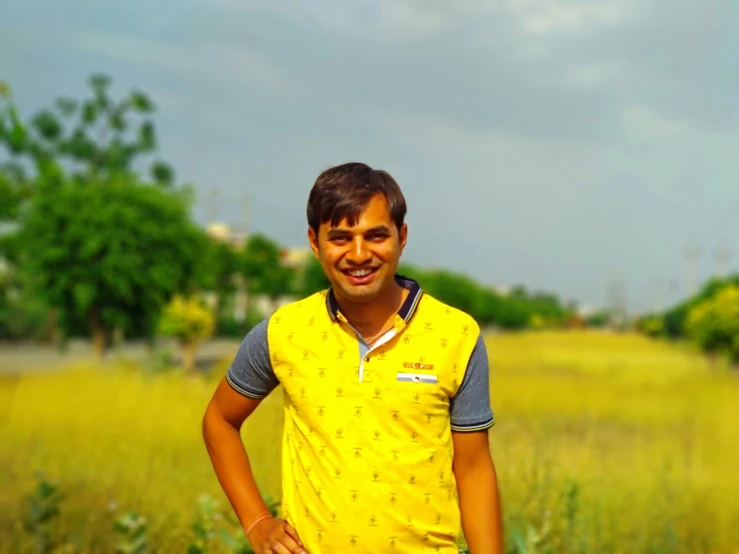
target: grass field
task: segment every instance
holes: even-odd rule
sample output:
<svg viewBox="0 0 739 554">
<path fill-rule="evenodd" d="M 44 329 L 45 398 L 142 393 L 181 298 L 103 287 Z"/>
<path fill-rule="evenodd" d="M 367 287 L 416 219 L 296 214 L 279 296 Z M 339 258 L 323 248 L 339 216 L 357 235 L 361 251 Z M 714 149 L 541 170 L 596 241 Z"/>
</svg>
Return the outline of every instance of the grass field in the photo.
<svg viewBox="0 0 739 554">
<path fill-rule="evenodd" d="M 492 369 L 492 398 L 497 422 L 490 437 L 501 484 L 509 546 L 514 553 L 739 553 L 739 417 L 739 377 L 691 352 L 635 336 L 573 332 L 496 335 L 487 340 Z M 200 436 L 200 419 L 218 378 L 228 366 L 225 360 L 210 379 L 182 377 L 178 374 L 147 375 L 123 363 L 101 369 L 80 367 L 63 372 L 0 378 L 0 553 L 31 552 L 32 541 L 18 522 L 27 509 L 22 500 L 36 485 L 35 471 L 41 470 L 61 487 L 64 496 L 56 534 L 82 545 L 82 552 L 110 552 L 114 516 L 132 508 L 148 519 L 151 552 L 185 552 L 199 497 L 205 492 L 225 504 Z M 280 394 L 272 394 L 242 430 L 264 493 L 279 497 L 278 457 L 282 419 Z"/>
</svg>

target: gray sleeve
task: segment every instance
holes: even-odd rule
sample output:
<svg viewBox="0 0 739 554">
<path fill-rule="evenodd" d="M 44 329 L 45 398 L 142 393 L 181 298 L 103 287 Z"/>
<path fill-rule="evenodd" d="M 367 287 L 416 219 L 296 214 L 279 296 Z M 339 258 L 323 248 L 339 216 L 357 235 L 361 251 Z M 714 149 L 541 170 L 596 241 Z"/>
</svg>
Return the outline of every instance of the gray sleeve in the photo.
<svg viewBox="0 0 739 554">
<path fill-rule="evenodd" d="M 456 394 L 450 400 L 451 428 L 455 431 L 475 431 L 489 428 L 495 423 L 490 401 L 489 378 L 489 365 L 486 347 L 482 335 L 480 335 L 469 359 L 464 379 Z"/>
<path fill-rule="evenodd" d="M 249 331 L 243 340 L 235 357 L 226 374 L 227 381 L 238 392 L 248 397 L 259 399 L 266 397 L 279 384 L 271 365 L 267 333 L 269 318 L 266 318 Z"/>
</svg>

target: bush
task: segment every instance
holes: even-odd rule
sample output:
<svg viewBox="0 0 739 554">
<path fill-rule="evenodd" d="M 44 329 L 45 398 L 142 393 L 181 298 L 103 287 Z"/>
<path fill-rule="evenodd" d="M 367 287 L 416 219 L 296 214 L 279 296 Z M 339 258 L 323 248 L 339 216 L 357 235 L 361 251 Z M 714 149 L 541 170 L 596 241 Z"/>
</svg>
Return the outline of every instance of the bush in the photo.
<svg viewBox="0 0 739 554">
<path fill-rule="evenodd" d="M 696 341 L 705 352 L 720 353 L 728 353 L 733 362 L 739 362 L 739 286 L 729 285 L 723 289 L 710 299 L 699 304 L 692 308 L 688 314 L 685 325 L 686 333 L 689 337 Z"/>
<path fill-rule="evenodd" d="M 177 295 L 165 309 L 159 322 L 158 330 L 162 335 L 175 338 L 178 342 L 182 350 L 184 364 L 186 372 L 192 372 L 195 364 L 195 352 L 199 343 L 211 336 L 214 330 L 215 322 L 212 312 L 202 301 L 194 297 L 185 298 Z"/>
</svg>

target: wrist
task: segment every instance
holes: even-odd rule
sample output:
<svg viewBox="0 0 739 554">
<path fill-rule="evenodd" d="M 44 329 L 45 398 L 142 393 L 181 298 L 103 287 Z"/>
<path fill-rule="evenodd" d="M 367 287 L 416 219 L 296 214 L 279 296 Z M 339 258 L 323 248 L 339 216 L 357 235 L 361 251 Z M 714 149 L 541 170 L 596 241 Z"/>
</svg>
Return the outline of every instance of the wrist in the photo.
<svg viewBox="0 0 739 554">
<path fill-rule="evenodd" d="M 272 514 L 265 514 L 257 518 L 246 528 L 245 533 L 248 537 L 249 534 L 254 528 L 258 523 L 266 519 L 273 518 Z"/>
</svg>

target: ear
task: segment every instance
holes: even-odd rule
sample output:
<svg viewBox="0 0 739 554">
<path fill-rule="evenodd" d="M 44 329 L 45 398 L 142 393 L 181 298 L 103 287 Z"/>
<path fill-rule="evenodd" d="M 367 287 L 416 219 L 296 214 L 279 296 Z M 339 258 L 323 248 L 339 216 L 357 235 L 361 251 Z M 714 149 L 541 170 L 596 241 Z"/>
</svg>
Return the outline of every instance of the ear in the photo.
<svg viewBox="0 0 739 554">
<path fill-rule="evenodd" d="M 401 253 L 404 248 L 405 248 L 407 240 L 408 231 L 407 224 L 404 223 L 399 231 L 399 243 L 400 241 Z"/>
<path fill-rule="evenodd" d="M 319 259 L 319 254 L 318 237 L 312 227 L 308 227 L 308 237 L 310 246 L 316 258 Z"/>
</svg>

